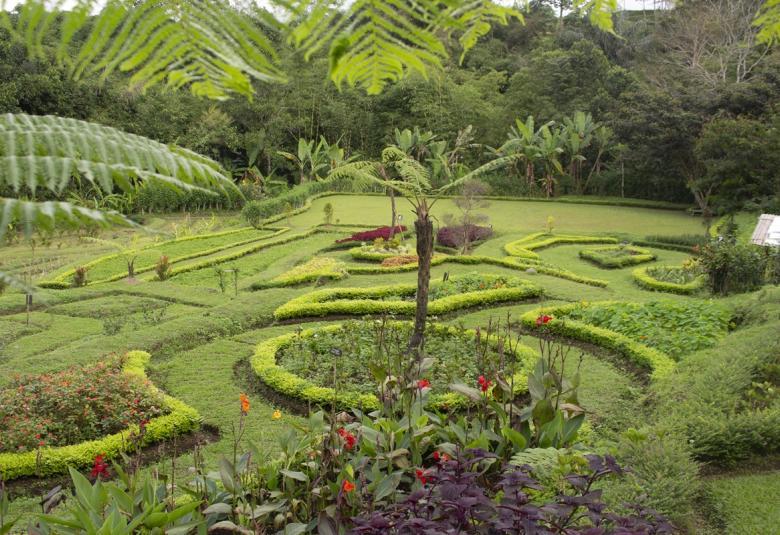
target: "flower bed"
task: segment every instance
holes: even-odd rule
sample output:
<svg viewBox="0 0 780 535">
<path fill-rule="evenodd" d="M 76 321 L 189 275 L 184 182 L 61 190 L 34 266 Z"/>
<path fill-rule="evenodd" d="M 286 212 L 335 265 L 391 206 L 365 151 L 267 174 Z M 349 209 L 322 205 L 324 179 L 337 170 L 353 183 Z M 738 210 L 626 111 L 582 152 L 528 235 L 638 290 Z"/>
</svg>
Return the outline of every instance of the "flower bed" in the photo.
<svg viewBox="0 0 780 535">
<path fill-rule="evenodd" d="M 569 235 L 560 235 L 543 232 L 528 235 L 518 240 L 505 244 L 504 249 L 508 255 L 516 257 L 532 259 L 540 259 L 539 255 L 532 251 L 551 247 L 556 245 L 569 244 L 606 243 L 617 244 L 617 238 L 608 237 Z"/>
<path fill-rule="evenodd" d="M 349 253 L 355 260 L 375 262 L 382 262 L 387 259 L 399 256 L 408 256 L 413 253 L 408 245 L 396 244 L 391 241 L 375 245 L 367 245 L 350 249 Z"/>
<path fill-rule="evenodd" d="M 415 310 L 414 298 L 417 290 L 415 283 L 367 288 L 334 288 L 315 291 L 298 297 L 279 307 L 274 313 L 274 317 L 279 320 L 306 317 L 319 317 L 331 315 L 395 314 L 400 315 L 413 315 Z M 467 307 L 522 300 L 543 295 L 542 289 L 520 278 L 483 275 L 471 275 L 464 277 L 457 277 L 445 282 L 431 284 L 428 312 L 434 315 L 442 314 Z"/>
<path fill-rule="evenodd" d="M 627 246 L 617 245 L 580 250 L 579 257 L 591 261 L 602 267 L 611 269 L 624 267 L 652 261 L 656 259 L 656 255 L 645 249 L 633 246 Z"/>
<path fill-rule="evenodd" d="M 551 308 L 541 308 L 529 311 L 521 317 L 521 323 L 529 329 L 546 329 L 561 336 L 594 344 L 614 351 L 631 362 L 649 371 L 651 379 L 655 380 L 665 377 L 674 371 L 676 363 L 670 356 L 656 349 L 635 341 L 629 337 L 602 327 L 599 327 L 565 316 L 582 305 L 577 303 Z M 545 315 L 549 316 L 549 321 L 542 323 L 537 320 Z"/>
<path fill-rule="evenodd" d="M 254 290 L 266 288 L 292 286 L 323 279 L 334 280 L 339 280 L 348 276 L 345 264 L 331 257 L 315 257 L 305 263 L 295 267 L 281 275 L 276 277 L 272 280 L 255 283 L 250 287 Z"/>
<path fill-rule="evenodd" d="M 338 240 L 336 240 L 336 243 L 358 242 L 372 242 L 377 239 L 389 240 L 394 236 L 406 232 L 407 228 L 402 225 L 397 225 L 394 229 L 389 226 L 383 226 L 367 231 L 355 233 L 349 237 Z"/>
<path fill-rule="evenodd" d="M 2 440 L 14 439 L 14 451 L 0 452 L 0 479 L 10 480 L 25 476 L 45 476 L 67 472 L 68 467 L 82 468 L 91 465 L 98 454 L 108 459 L 127 451 L 197 429 L 200 422 L 199 414 L 186 404 L 162 393 L 147 381 L 144 369 L 150 358 L 148 352 L 130 351 L 122 360 L 121 368 L 115 369 L 105 365 L 83 370 L 72 370 L 20 381 L 15 384 L 15 392 L 3 392 L 1 404 L 16 403 L 7 409 L 0 408 L 0 421 L 3 427 Z M 73 397 L 62 397 L 62 389 L 71 389 Z M 14 401 L 19 394 L 28 401 L 19 404 Z M 15 443 L 23 435 L 24 444 L 21 450 Z M 20 410 L 30 411 L 22 417 Z M 63 431 L 64 426 L 71 426 L 68 432 Z M 78 443 L 70 442 L 69 438 L 76 439 Z"/>
<path fill-rule="evenodd" d="M 684 267 L 672 266 L 651 266 L 653 267 L 638 268 L 631 273 L 636 284 L 644 289 L 683 295 L 687 295 L 695 293 L 699 291 L 703 288 L 706 281 L 706 277 Z"/>
<path fill-rule="evenodd" d="M 462 247 L 464 244 L 464 238 L 467 237 L 470 244 L 487 239 L 494 233 L 491 227 L 474 225 L 472 224 L 465 226 L 457 226 L 443 227 L 437 232 L 436 241 L 438 244 L 455 249 Z"/>
<path fill-rule="evenodd" d="M 338 408 L 377 409 L 380 405 L 369 369 L 375 354 L 375 322 L 363 321 L 330 326 L 283 335 L 263 342 L 258 346 L 252 361 L 252 367 L 260 379 L 273 390 L 302 402 L 324 405 L 336 404 Z M 429 408 L 449 410 L 465 407 L 469 402 L 466 397 L 448 390 L 449 384 L 462 380 L 470 384 L 476 383 L 481 371 L 475 357 L 475 332 L 433 324 L 429 328 L 426 343 L 426 355 L 437 359 L 427 379 L 432 392 L 429 401 Z M 527 389 L 527 368 L 535 362 L 537 352 L 519 344 L 514 353 L 514 360 L 519 368 L 515 376 L 515 389 L 520 393 Z M 398 350 L 404 355 L 413 324 L 405 322 L 390 322 L 384 343 L 399 345 Z M 332 386 L 334 366 L 339 384 L 335 390 Z M 490 343 L 493 351 L 497 350 L 495 340 Z"/>
</svg>

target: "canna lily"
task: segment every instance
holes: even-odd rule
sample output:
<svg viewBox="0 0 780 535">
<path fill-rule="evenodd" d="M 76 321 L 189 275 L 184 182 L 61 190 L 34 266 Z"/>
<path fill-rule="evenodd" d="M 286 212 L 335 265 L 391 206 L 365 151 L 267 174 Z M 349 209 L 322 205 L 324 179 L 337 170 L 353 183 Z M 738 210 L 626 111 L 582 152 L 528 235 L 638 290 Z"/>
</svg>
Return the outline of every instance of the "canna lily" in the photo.
<svg viewBox="0 0 780 535">
<path fill-rule="evenodd" d="M 250 407 L 250 401 L 248 397 L 245 393 L 241 393 L 239 397 L 240 399 L 240 403 L 241 411 L 242 415 L 247 415 L 249 411 Z"/>
</svg>

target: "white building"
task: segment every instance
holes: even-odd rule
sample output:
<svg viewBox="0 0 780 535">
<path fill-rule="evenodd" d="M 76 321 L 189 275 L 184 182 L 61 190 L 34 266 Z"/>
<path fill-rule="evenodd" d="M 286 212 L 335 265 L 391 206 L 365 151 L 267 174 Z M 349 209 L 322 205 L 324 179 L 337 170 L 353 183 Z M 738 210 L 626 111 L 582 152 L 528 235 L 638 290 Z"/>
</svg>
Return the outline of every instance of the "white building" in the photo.
<svg viewBox="0 0 780 535">
<path fill-rule="evenodd" d="M 769 214 L 762 214 L 759 218 L 757 225 L 751 237 L 751 243 L 766 246 L 780 246 L 780 216 Z"/>
</svg>

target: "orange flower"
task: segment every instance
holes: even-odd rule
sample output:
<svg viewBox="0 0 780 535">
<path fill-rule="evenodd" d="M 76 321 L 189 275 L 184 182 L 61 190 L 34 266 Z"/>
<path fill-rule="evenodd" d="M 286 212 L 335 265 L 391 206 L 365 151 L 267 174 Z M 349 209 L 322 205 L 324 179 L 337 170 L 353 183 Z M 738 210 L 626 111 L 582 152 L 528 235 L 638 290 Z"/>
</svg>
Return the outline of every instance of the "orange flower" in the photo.
<svg viewBox="0 0 780 535">
<path fill-rule="evenodd" d="M 244 415 L 248 414 L 250 407 L 250 402 L 248 397 L 245 393 L 241 393 L 240 395 L 240 399 L 241 413 Z"/>
<path fill-rule="evenodd" d="M 355 490 L 355 485 L 349 481 L 345 479 L 343 482 L 342 486 L 342 490 L 346 493 L 350 493 Z"/>
</svg>

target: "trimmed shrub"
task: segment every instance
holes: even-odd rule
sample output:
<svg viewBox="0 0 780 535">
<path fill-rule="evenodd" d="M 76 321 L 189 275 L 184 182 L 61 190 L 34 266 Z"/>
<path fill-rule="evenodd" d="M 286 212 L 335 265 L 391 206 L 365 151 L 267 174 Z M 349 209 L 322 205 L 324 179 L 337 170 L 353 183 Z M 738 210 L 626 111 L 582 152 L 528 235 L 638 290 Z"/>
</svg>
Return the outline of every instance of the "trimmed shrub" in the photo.
<svg viewBox="0 0 780 535">
<path fill-rule="evenodd" d="M 396 235 L 406 232 L 407 227 L 398 224 L 393 230 L 390 226 L 382 226 L 368 231 L 358 232 L 353 234 L 349 237 L 337 240 L 336 243 L 359 242 L 373 242 L 378 238 L 385 240 L 389 240 Z"/>
<path fill-rule="evenodd" d="M 76 444 L 56 447 L 45 447 L 21 453 L 0 453 L 0 477 L 6 481 L 26 476 L 46 476 L 68 472 L 68 467 L 83 468 L 91 465 L 98 454 L 109 460 L 122 453 L 130 451 L 135 447 L 141 447 L 198 429 L 200 422 L 200 417 L 196 411 L 179 400 L 163 394 L 150 384 L 152 395 L 160 397 L 162 408 L 167 414 L 153 418 L 146 423 L 142 433 L 138 423 L 128 422 L 127 428 L 105 437 Z M 140 351 L 131 351 L 125 356 L 123 371 L 145 382 L 146 378 L 144 370 L 150 359 L 150 354 Z"/>
<path fill-rule="evenodd" d="M 269 281 L 255 283 L 250 287 L 254 290 L 273 287 L 279 287 L 292 286 L 308 282 L 317 281 L 322 279 L 339 280 L 348 276 L 346 269 L 346 264 L 331 257 L 315 257 L 305 263 L 295 267 Z"/>
<path fill-rule="evenodd" d="M 654 266 L 635 269 L 632 274 L 635 283 L 644 289 L 683 295 L 687 295 L 695 293 L 699 291 L 704 287 L 706 279 L 705 275 L 698 275 L 693 271 L 680 266 Z"/>
<path fill-rule="evenodd" d="M 493 232 L 492 227 L 469 224 L 470 225 L 451 226 L 441 227 L 437 233 L 436 242 L 441 245 L 452 248 L 459 248 L 463 246 L 466 240 L 470 244 L 487 239 L 492 236 Z"/>
<path fill-rule="evenodd" d="M 320 290 L 300 296 L 277 308 L 273 316 L 278 320 L 305 317 L 319 317 L 331 315 L 355 315 L 380 314 L 413 315 L 415 310 L 414 296 L 417 288 L 415 283 L 367 288 L 336 288 Z M 543 292 L 541 288 L 520 279 L 510 279 L 495 277 L 494 286 L 498 280 L 504 280 L 504 287 L 472 291 L 443 293 L 441 297 L 432 299 L 429 303 L 428 312 L 433 315 L 443 314 L 465 308 L 527 299 L 541 296 Z M 445 283 L 431 285 L 431 293 L 433 298 Z M 453 279 L 452 285 L 458 284 L 457 279 Z"/>
<path fill-rule="evenodd" d="M 597 327 L 578 320 L 566 318 L 565 316 L 582 305 L 575 303 L 551 308 L 539 308 L 525 313 L 520 320 L 523 325 L 530 329 L 540 329 L 537 320 L 540 316 L 547 315 L 551 316 L 552 320 L 544 324 L 543 328 L 561 336 L 594 344 L 613 351 L 624 357 L 633 364 L 649 371 L 651 379 L 657 380 L 670 374 L 676 369 L 676 363 L 672 358 L 662 352 L 635 341 L 626 336 L 602 327 Z M 611 304 L 611 302 L 593 304 Z"/>
<path fill-rule="evenodd" d="M 384 267 L 405 266 L 404 265 L 414 264 L 414 265 L 418 264 L 419 259 L 417 255 L 398 255 L 383 259 L 381 265 Z"/>
<path fill-rule="evenodd" d="M 335 390 L 329 387 L 317 385 L 285 369 L 276 362 L 279 351 L 298 343 L 323 343 L 317 338 L 335 334 L 347 326 L 332 325 L 315 329 L 308 329 L 298 333 L 291 333 L 267 340 L 259 344 L 252 359 L 252 368 L 260 379 L 270 388 L 284 395 L 303 402 L 326 406 L 336 405 L 340 409 L 359 408 L 364 411 L 375 410 L 381 406 L 376 394 L 341 388 Z M 442 410 L 452 410 L 465 407 L 470 403 L 465 396 L 451 392 L 430 395 L 428 408 Z M 429 328 L 429 335 L 445 338 L 453 337 L 473 339 L 477 332 L 433 324 Z M 526 346 L 518 345 L 514 350 L 516 360 L 524 364 L 533 363 L 537 357 L 537 352 Z M 526 365 L 515 376 L 515 388 L 518 393 L 526 392 L 527 386 Z M 410 329 L 411 324 L 404 322 L 391 322 L 391 326 L 405 326 Z M 496 340 L 491 338 L 488 342 L 493 350 L 497 350 Z"/>
<path fill-rule="evenodd" d="M 504 249 L 508 255 L 522 258 L 539 259 L 539 255 L 532 251 L 542 249 L 558 245 L 566 244 L 607 243 L 617 243 L 618 239 L 610 237 L 583 236 L 573 235 L 563 235 L 549 234 L 545 232 L 538 232 L 526 236 L 518 240 L 505 244 Z"/>
<path fill-rule="evenodd" d="M 611 269 L 624 267 L 652 261 L 656 259 L 656 255 L 652 254 L 649 250 L 637 247 L 617 245 L 618 246 L 611 246 L 580 250 L 579 257 L 591 261 L 602 267 Z"/>
</svg>

